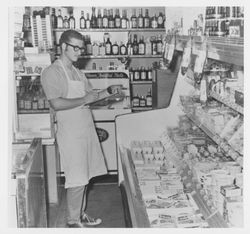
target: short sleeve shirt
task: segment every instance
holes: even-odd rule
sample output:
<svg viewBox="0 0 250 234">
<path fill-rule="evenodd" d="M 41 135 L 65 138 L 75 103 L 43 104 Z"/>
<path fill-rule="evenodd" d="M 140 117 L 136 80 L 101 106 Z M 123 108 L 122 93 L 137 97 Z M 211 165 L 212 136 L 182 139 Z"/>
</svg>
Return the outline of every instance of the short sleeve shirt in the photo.
<svg viewBox="0 0 250 234">
<path fill-rule="evenodd" d="M 49 100 L 62 97 L 62 98 L 66 98 L 67 97 L 68 89 L 68 84 L 66 76 L 64 71 L 59 61 L 57 59 L 53 64 L 43 70 L 41 77 L 41 83 L 45 94 L 48 100 Z M 77 73 L 75 69 L 74 68 L 73 77 L 75 80 L 79 80 L 79 77 L 85 84 L 86 90 L 91 90 L 92 88 L 88 81 L 85 77 L 84 73 L 82 73 L 79 69 Z"/>
</svg>

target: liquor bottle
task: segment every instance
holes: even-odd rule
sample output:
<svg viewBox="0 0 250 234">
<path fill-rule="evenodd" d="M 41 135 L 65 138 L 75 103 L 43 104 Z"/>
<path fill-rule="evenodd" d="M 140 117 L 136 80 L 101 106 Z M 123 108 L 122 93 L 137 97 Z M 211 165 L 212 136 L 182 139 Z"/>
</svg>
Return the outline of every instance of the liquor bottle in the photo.
<svg viewBox="0 0 250 234">
<path fill-rule="evenodd" d="M 144 37 L 142 36 L 140 37 L 139 46 L 138 44 L 139 48 L 138 54 L 140 55 L 144 55 L 145 53 L 145 46 Z"/>
<path fill-rule="evenodd" d="M 69 19 L 69 28 L 71 29 L 75 29 L 75 19 L 73 15 L 73 13 L 71 13 Z"/>
<path fill-rule="evenodd" d="M 120 49 L 120 54 L 122 55 L 126 55 L 127 53 L 127 48 L 123 42 L 121 42 Z"/>
<path fill-rule="evenodd" d="M 133 12 L 130 20 L 131 22 L 131 28 L 137 28 L 137 20 L 136 13 L 136 9 L 133 9 Z"/>
<path fill-rule="evenodd" d="M 80 25 L 81 30 L 82 29 L 85 29 L 86 27 L 86 21 L 84 15 L 84 11 L 81 11 Z"/>
<path fill-rule="evenodd" d="M 126 29 L 127 27 L 127 22 L 128 22 L 126 10 L 123 10 L 121 22 L 121 28 Z"/>
<path fill-rule="evenodd" d="M 140 79 L 140 73 L 138 68 L 137 68 L 135 69 L 134 70 L 134 76 L 133 74 L 134 81 L 139 81 Z"/>
<path fill-rule="evenodd" d="M 69 27 L 69 23 L 68 18 L 69 17 L 65 16 L 63 22 L 63 27 L 66 29 L 70 28 Z"/>
<path fill-rule="evenodd" d="M 132 103 L 133 107 L 139 107 L 140 102 L 139 104 L 139 98 L 138 93 L 137 95 L 133 97 Z"/>
<path fill-rule="evenodd" d="M 149 12 L 147 8 L 145 11 L 144 24 L 144 28 L 149 28 L 150 26 L 150 20 L 149 13 L 147 12 Z"/>
<path fill-rule="evenodd" d="M 151 50 L 152 48 L 151 52 L 152 50 L 151 54 L 153 55 L 157 55 L 157 44 L 156 37 L 154 36 L 152 37 L 151 38 Z"/>
<path fill-rule="evenodd" d="M 89 15 L 89 13 L 87 13 L 86 25 L 86 29 L 90 29 L 91 25 Z"/>
<path fill-rule="evenodd" d="M 119 9 L 116 9 L 115 18 L 114 17 L 115 24 L 115 28 L 121 28 L 121 20 L 120 16 Z"/>
<path fill-rule="evenodd" d="M 163 12 L 159 12 L 159 17 L 158 15 L 157 22 L 158 28 L 164 28 L 164 17 L 162 13 Z"/>
<path fill-rule="evenodd" d="M 158 35 L 156 44 L 157 44 L 156 48 L 157 46 L 157 54 L 162 54 L 162 49 L 163 45 L 161 35 Z"/>
<path fill-rule="evenodd" d="M 38 101 L 38 109 L 41 110 L 45 109 L 45 105 L 43 92 L 42 87 L 39 88 Z"/>
<path fill-rule="evenodd" d="M 63 18 L 61 14 L 61 10 L 59 8 L 58 12 L 57 21 L 57 28 L 61 29 L 62 27 L 63 29 Z"/>
<path fill-rule="evenodd" d="M 103 26 L 103 19 L 101 15 L 101 9 L 98 9 L 97 23 L 97 28 L 102 28 Z"/>
<path fill-rule="evenodd" d="M 140 79 L 143 81 L 145 81 L 147 77 L 146 76 L 146 71 L 145 67 L 141 67 L 140 72 Z"/>
<path fill-rule="evenodd" d="M 111 55 L 112 53 L 112 44 L 109 37 L 108 37 L 106 42 L 105 45 L 105 54 L 107 55 Z"/>
<path fill-rule="evenodd" d="M 110 9 L 109 14 L 108 27 L 110 28 L 114 28 L 115 24 L 113 14 L 113 9 Z"/>
<path fill-rule="evenodd" d="M 108 20 L 107 13 L 107 9 L 104 9 L 103 18 L 103 28 L 108 28 Z"/>
<path fill-rule="evenodd" d="M 86 35 L 86 43 L 85 41 L 86 49 L 86 54 L 88 55 L 92 55 L 93 51 L 91 40 L 90 35 Z"/>
<path fill-rule="evenodd" d="M 147 73 L 147 78 L 150 82 L 152 79 L 152 68 L 149 68 L 148 66 Z"/>
<path fill-rule="evenodd" d="M 172 60 L 175 48 L 175 38 L 173 35 L 170 41 L 165 43 L 164 57 L 164 61 L 167 67 L 169 67 Z"/>
<path fill-rule="evenodd" d="M 138 55 L 139 49 L 139 45 L 137 40 L 137 36 L 135 33 L 132 46 L 133 48 L 133 55 Z"/>
<path fill-rule="evenodd" d="M 99 54 L 99 45 L 97 41 L 94 41 L 92 46 L 92 50 L 93 56 L 98 56 Z"/>
<path fill-rule="evenodd" d="M 152 98 L 151 89 L 149 89 L 146 97 L 146 106 L 148 107 L 152 107 Z"/>
<path fill-rule="evenodd" d="M 127 44 L 127 51 L 128 55 L 133 55 L 133 51 L 132 40 L 132 35 L 130 34 Z"/>
<path fill-rule="evenodd" d="M 112 54 L 114 55 L 118 55 L 119 53 L 119 47 L 116 41 L 115 41 L 112 46 Z"/>
<path fill-rule="evenodd" d="M 157 28 L 158 26 L 156 14 L 155 14 L 151 22 L 151 28 Z"/>
<path fill-rule="evenodd" d="M 92 8 L 92 13 L 90 23 L 91 28 L 97 28 L 97 20 L 95 12 L 95 9 L 97 8 L 93 7 Z"/>
<path fill-rule="evenodd" d="M 131 82 L 134 80 L 134 73 L 133 68 L 132 66 L 129 70 L 130 83 Z"/>
<path fill-rule="evenodd" d="M 146 98 L 145 100 L 144 96 L 141 96 L 139 99 L 139 106 L 142 107 L 146 107 Z"/>
<path fill-rule="evenodd" d="M 152 46 L 149 36 L 147 39 L 146 37 L 145 44 L 146 42 L 145 50 L 145 54 L 150 55 L 152 54 Z"/>
<path fill-rule="evenodd" d="M 52 26 L 54 29 L 57 28 L 57 18 L 55 14 L 55 8 L 52 8 L 51 21 Z"/>
<path fill-rule="evenodd" d="M 142 8 L 139 9 L 138 23 L 138 28 L 143 28 L 144 26 L 144 19 L 142 13 Z"/>
</svg>

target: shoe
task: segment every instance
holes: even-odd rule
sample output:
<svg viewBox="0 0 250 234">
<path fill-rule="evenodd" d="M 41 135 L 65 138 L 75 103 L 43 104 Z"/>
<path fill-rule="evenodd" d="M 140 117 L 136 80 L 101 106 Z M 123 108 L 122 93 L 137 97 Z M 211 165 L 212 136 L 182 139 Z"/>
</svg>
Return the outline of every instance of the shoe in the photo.
<svg viewBox="0 0 250 234">
<path fill-rule="evenodd" d="M 80 223 L 73 223 L 71 224 L 67 223 L 67 227 L 70 228 L 84 228 L 83 224 L 79 222 Z"/>
<path fill-rule="evenodd" d="M 102 223 L 102 220 L 99 218 L 96 219 L 91 217 L 85 213 L 86 214 L 83 214 L 81 218 L 81 222 L 83 226 L 96 226 Z"/>
</svg>

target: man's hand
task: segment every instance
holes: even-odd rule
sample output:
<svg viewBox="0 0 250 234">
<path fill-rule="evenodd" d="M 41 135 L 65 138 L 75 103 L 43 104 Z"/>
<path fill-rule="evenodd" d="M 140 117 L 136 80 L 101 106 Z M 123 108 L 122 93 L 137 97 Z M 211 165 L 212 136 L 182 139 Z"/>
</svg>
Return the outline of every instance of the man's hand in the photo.
<svg viewBox="0 0 250 234">
<path fill-rule="evenodd" d="M 84 99 L 86 103 L 90 103 L 95 101 L 98 100 L 98 96 L 99 96 L 97 92 L 93 91 L 89 91 L 91 92 L 87 92 L 85 96 L 84 95 Z"/>
<path fill-rule="evenodd" d="M 122 92 L 122 85 L 112 85 L 107 88 L 107 92 L 110 94 L 121 94 Z"/>
</svg>

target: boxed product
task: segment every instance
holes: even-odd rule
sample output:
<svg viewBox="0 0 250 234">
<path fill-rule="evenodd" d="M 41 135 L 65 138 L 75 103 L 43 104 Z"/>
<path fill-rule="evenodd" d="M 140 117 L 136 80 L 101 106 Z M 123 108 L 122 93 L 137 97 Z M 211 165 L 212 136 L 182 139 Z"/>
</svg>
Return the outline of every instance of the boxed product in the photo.
<svg viewBox="0 0 250 234">
<path fill-rule="evenodd" d="M 239 187 L 235 185 L 228 185 L 224 186 L 221 186 L 221 194 L 225 197 L 232 197 L 241 196 L 242 194 L 242 189 Z"/>
</svg>

